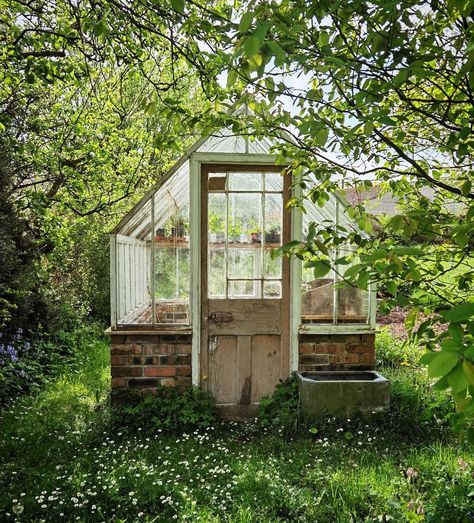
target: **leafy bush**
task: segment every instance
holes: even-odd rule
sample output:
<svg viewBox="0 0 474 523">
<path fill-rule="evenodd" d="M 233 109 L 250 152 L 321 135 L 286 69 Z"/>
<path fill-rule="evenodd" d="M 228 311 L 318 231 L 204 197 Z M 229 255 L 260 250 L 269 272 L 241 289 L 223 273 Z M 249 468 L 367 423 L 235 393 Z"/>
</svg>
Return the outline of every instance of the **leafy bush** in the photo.
<svg viewBox="0 0 474 523">
<path fill-rule="evenodd" d="M 216 423 L 217 419 L 215 403 L 212 397 L 208 394 L 195 387 L 182 390 L 175 387 L 162 386 L 156 389 L 156 394 L 147 396 L 139 401 L 126 403 L 115 407 L 115 420 L 120 426 L 134 429 L 139 428 L 146 431 L 154 432 L 158 430 L 175 433 L 180 433 L 198 428 L 207 428 Z"/>
<path fill-rule="evenodd" d="M 277 431 L 289 436 L 297 432 L 299 421 L 299 400 L 297 380 L 294 374 L 277 385 L 273 394 L 269 397 L 263 397 L 260 402 L 259 417 L 259 421 L 261 426 L 272 431 Z"/>
</svg>

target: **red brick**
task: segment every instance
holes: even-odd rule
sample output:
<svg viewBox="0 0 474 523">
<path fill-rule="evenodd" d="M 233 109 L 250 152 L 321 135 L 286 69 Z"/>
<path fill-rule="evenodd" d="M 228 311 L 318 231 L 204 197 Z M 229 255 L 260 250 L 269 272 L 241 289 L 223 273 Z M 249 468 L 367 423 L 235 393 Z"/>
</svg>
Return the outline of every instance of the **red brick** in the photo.
<svg viewBox="0 0 474 523">
<path fill-rule="evenodd" d="M 360 364 L 361 363 L 375 364 L 375 355 L 373 354 L 361 354 L 359 357 Z"/>
<path fill-rule="evenodd" d="M 184 365 L 180 366 L 176 366 L 176 374 L 179 376 L 191 376 L 191 365 Z"/>
<path fill-rule="evenodd" d="M 182 389 L 187 387 L 191 386 L 191 377 L 190 377 L 181 376 L 177 377 L 177 383 L 178 387 Z"/>
<path fill-rule="evenodd" d="M 168 344 L 149 344 L 144 346 L 144 353 L 147 355 L 159 356 L 160 355 L 172 355 L 175 353 L 175 349 L 174 345 Z"/>
<path fill-rule="evenodd" d="M 127 343 L 134 344 L 145 345 L 149 344 L 158 343 L 158 335 L 150 333 L 151 334 L 131 335 L 127 335 L 126 339 Z"/>
<path fill-rule="evenodd" d="M 112 367 L 111 370 L 112 377 L 135 377 L 142 376 L 142 367 L 136 367 L 125 366 L 121 367 Z"/>
<path fill-rule="evenodd" d="M 161 355 L 153 358 L 154 362 L 154 365 L 158 366 L 161 365 L 173 365 L 175 362 L 175 357 L 171 355 Z"/>
<path fill-rule="evenodd" d="M 144 370 L 144 376 L 160 377 L 175 376 L 176 374 L 176 368 L 173 366 L 165 366 L 161 367 L 145 367 Z"/>
<path fill-rule="evenodd" d="M 300 356 L 300 362 L 304 364 L 314 364 L 312 365 L 328 364 L 330 356 L 327 354 L 305 354 Z"/>
<path fill-rule="evenodd" d="M 123 335 L 118 335 L 112 334 L 111 337 L 111 345 L 124 344 L 125 344 L 125 336 Z"/>
<path fill-rule="evenodd" d="M 124 345 L 118 344 L 120 345 L 112 345 L 111 352 L 112 355 L 128 355 L 133 353 L 133 351 L 132 346 L 124 344 Z"/>
<path fill-rule="evenodd" d="M 163 386 L 174 386 L 178 383 L 177 382 L 175 378 L 167 377 L 169 378 L 161 378 L 160 381 L 160 385 Z"/>
<path fill-rule="evenodd" d="M 348 347 L 348 351 L 359 354 L 373 354 L 375 349 L 371 346 L 366 344 L 358 344 L 360 345 L 352 346 Z"/>
<path fill-rule="evenodd" d="M 126 380 L 127 379 L 114 377 L 111 381 L 111 387 L 114 388 L 120 388 L 125 387 L 128 385 L 128 381 Z"/>
<path fill-rule="evenodd" d="M 174 360 L 177 365 L 190 365 L 191 363 L 191 354 L 186 354 L 182 355 L 179 355 L 175 356 Z"/>
<path fill-rule="evenodd" d="M 333 354 L 335 355 L 330 355 L 329 360 L 330 364 L 346 364 L 359 363 L 359 357 L 361 357 L 357 354 Z"/>
<path fill-rule="evenodd" d="M 300 343 L 299 346 L 299 353 L 302 354 L 311 354 L 315 352 L 315 344 L 311 343 Z"/>
<path fill-rule="evenodd" d="M 127 361 L 127 356 L 117 355 L 112 354 L 111 357 L 111 365 L 114 366 L 126 365 Z"/>
<path fill-rule="evenodd" d="M 192 350 L 192 345 L 190 344 L 177 344 L 179 345 L 175 345 L 175 348 L 176 354 L 182 355 L 183 354 L 191 354 Z"/>
</svg>

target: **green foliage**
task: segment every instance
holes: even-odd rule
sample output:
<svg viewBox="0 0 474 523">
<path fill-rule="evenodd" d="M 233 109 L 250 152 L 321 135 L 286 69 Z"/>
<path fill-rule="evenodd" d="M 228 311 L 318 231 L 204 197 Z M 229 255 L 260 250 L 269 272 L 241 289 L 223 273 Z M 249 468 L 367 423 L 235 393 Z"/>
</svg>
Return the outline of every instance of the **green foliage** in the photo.
<svg viewBox="0 0 474 523">
<path fill-rule="evenodd" d="M 414 342 L 406 339 L 402 340 L 393 336 L 386 327 L 377 332 L 375 339 L 375 357 L 377 368 L 384 369 L 388 368 L 411 367 L 417 367 L 422 352 L 422 348 Z"/>
<path fill-rule="evenodd" d="M 181 390 L 175 387 L 162 386 L 157 388 L 153 395 L 148 396 L 143 399 L 138 399 L 131 404 L 126 402 L 120 406 L 116 406 L 116 422 L 119 427 L 134 431 L 138 428 L 147 432 L 155 433 L 163 431 L 179 434 L 197 429 L 207 429 L 216 423 L 216 412 L 214 400 L 209 395 L 197 388 L 189 388 Z M 121 401 L 118 396 L 116 400 Z"/>
<path fill-rule="evenodd" d="M 60 331 L 52 335 L 37 336 L 31 341 L 23 337 L 23 333 L 19 332 L 9 341 L 0 343 L 0 407 L 5 407 L 21 394 L 37 392 L 51 381 L 55 379 L 68 368 L 71 373 L 76 368 L 83 368 L 86 352 L 93 349 L 101 338 L 101 329 L 99 325 L 91 324 L 87 326 L 77 326 L 69 331 Z"/>
<path fill-rule="evenodd" d="M 299 417 L 298 411 L 299 407 L 299 400 L 297 380 L 295 375 L 293 375 L 277 385 L 273 394 L 269 397 L 263 397 L 260 402 L 259 411 L 259 422 L 262 427 L 268 430 L 289 436 L 293 435 L 298 431 Z"/>
</svg>

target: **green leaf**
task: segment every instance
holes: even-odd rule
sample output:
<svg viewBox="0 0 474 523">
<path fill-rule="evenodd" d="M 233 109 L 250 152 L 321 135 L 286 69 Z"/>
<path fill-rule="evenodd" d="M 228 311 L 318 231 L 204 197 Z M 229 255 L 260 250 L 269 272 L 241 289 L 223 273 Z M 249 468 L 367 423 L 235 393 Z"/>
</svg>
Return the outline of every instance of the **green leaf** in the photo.
<svg viewBox="0 0 474 523">
<path fill-rule="evenodd" d="M 314 278 L 317 279 L 322 277 L 326 275 L 330 270 L 330 266 L 328 263 L 321 261 L 315 261 L 313 267 Z"/>
<path fill-rule="evenodd" d="M 464 353 L 464 356 L 465 358 L 474 362 L 474 346 L 470 346 Z"/>
<path fill-rule="evenodd" d="M 234 69 L 230 69 L 227 76 L 227 88 L 231 88 L 234 85 L 237 80 L 238 76 L 237 71 Z"/>
<path fill-rule="evenodd" d="M 369 121 L 364 124 L 363 131 L 365 135 L 365 136 L 370 137 L 375 127 L 374 122 L 370 121 Z"/>
<path fill-rule="evenodd" d="M 322 128 L 315 131 L 314 136 L 314 140 L 317 146 L 322 147 L 324 147 L 327 141 L 329 134 L 329 129 L 327 128 Z"/>
<path fill-rule="evenodd" d="M 472 182 L 469 180 L 465 180 L 461 187 L 461 191 L 463 195 L 467 195 L 471 192 L 472 186 Z"/>
<path fill-rule="evenodd" d="M 248 31 L 250 29 L 254 16 L 253 12 L 248 12 L 242 15 L 239 25 L 239 29 L 238 29 L 240 33 L 244 33 Z"/>
<path fill-rule="evenodd" d="M 448 389 L 450 386 L 448 380 L 446 376 L 445 376 L 441 378 L 432 386 L 432 388 L 433 390 L 440 391 Z"/>
<path fill-rule="evenodd" d="M 434 352 L 435 356 L 429 364 L 428 369 L 428 375 L 431 377 L 441 377 L 446 375 L 455 367 L 459 360 L 459 356 L 455 353 L 451 352 L 441 352 L 443 351 L 435 353 Z"/>
<path fill-rule="evenodd" d="M 182 13 L 184 12 L 185 0 L 171 0 L 171 4 L 174 10 L 180 13 Z"/>
<path fill-rule="evenodd" d="M 357 280 L 357 286 L 361 289 L 367 289 L 368 284 L 370 279 L 370 274 L 367 272 L 362 272 L 359 276 Z"/>
<path fill-rule="evenodd" d="M 405 326 L 409 331 L 413 329 L 418 318 L 419 314 L 419 309 L 416 307 L 410 310 L 406 316 L 405 321 Z"/>
<path fill-rule="evenodd" d="M 246 55 L 250 57 L 255 55 L 259 53 L 260 47 L 260 41 L 256 36 L 252 35 L 248 37 L 247 38 L 244 43 L 244 51 Z"/>
<path fill-rule="evenodd" d="M 432 351 L 430 351 L 425 353 L 419 358 L 418 363 L 421 365 L 429 365 L 431 362 L 435 357 L 437 353 Z"/>
<path fill-rule="evenodd" d="M 397 287 L 398 289 L 396 282 L 392 281 L 388 281 L 386 284 L 387 291 L 393 296 L 396 296 L 397 292 Z"/>
<path fill-rule="evenodd" d="M 459 323 L 464 322 L 470 319 L 474 314 L 474 303 L 463 303 L 443 312 L 442 315 L 446 321 L 455 323 Z"/>
<path fill-rule="evenodd" d="M 389 227 L 394 231 L 400 230 L 403 229 L 404 225 L 404 217 L 401 215 L 394 215 L 390 220 L 388 224 Z"/>
<path fill-rule="evenodd" d="M 463 365 L 459 361 L 454 368 L 447 377 L 448 382 L 454 392 L 456 393 L 460 392 L 468 387 L 469 383 L 463 371 Z"/>
<path fill-rule="evenodd" d="M 474 365 L 471 361 L 464 360 L 463 363 L 463 371 L 466 378 L 470 385 L 474 385 Z"/>
<path fill-rule="evenodd" d="M 275 58 L 277 66 L 278 65 L 283 65 L 286 59 L 286 53 L 284 49 L 276 42 L 274 41 L 269 41 L 267 44 L 269 49 L 271 53 Z"/>
</svg>

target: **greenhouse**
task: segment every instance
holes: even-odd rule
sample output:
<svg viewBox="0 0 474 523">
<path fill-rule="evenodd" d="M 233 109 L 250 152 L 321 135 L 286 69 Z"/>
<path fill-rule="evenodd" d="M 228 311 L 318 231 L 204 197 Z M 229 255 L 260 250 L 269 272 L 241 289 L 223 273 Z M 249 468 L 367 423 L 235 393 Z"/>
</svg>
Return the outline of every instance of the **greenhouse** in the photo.
<svg viewBox="0 0 474 523">
<path fill-rule="evenodd" d="M 287 210 L 286 203 L 298 188 L 272 154 L 270 141 L 252 140 L 223 131 L 197 142 L 120 222 L 111 234 L 111 322 L 113 387 L 149 392 L 159 385 L 200 385 L 212 391 L 220 404 L 243 408 L 257 404 L 262 395 L 271 392 L 276 384 L 295 370 L 324 370 L 350 368 L 372 369 L 375 307 L 375 293 L 336 285 L 339 276 L 334 271 L 318 279 L 297 260 L 271 256 L 272 250 L 290 241 L 303 239 L 310 222 L 341 224 L 347 228 L 354 227 L 340 198 L 335 196 L 322 208 L 307 201 L 304 212 L 298 209 Z"/>
</svg>

